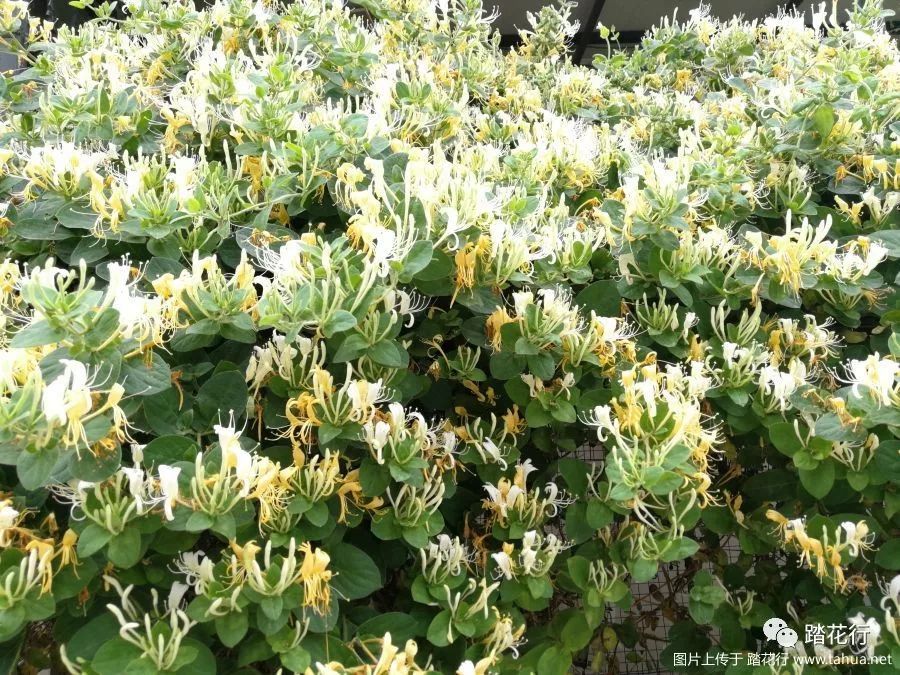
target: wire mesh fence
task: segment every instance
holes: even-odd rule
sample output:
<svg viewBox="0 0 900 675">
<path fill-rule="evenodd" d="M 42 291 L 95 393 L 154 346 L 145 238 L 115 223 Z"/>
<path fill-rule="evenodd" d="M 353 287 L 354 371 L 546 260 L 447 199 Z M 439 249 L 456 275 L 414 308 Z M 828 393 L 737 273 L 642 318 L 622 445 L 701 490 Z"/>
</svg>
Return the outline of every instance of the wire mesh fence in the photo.
<svg viewBox="0 0 900 675">
<path fill-rule="evenodd" d="M 699 569 L 712 569 L 712 564 L 694 559 L 680 561 L 661 565 L 657 577 L 645 582 L 631 582 L 630 589 L 633 600 L 627 608 L 612 604 L 607 606 L 604 623 L 596 633 L 591 643 L 574 661 L 576 675 L 650 675 L 671 673 L 663 657 L 663 651 L 669 644 L 669 633 L 674 624 L 687 613 L 691 580 Z M 584 446 L 577 453 L 578 459 L 599 467 L 604 461 L 604 450 L 598 446 Z M 721 550 L 730 562 L 735 562 L 741 552 L 737 538 L 728 537 L 721 540 Z"/>
</svg>

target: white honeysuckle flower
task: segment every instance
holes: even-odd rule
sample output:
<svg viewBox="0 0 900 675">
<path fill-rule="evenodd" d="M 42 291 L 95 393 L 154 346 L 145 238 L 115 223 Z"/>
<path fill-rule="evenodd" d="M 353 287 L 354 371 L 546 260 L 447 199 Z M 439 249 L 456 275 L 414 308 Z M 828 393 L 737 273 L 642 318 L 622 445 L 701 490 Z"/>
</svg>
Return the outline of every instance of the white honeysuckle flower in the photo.
<svg viewBox="0 0 900 675">
<path fill-rule="evenodd" d="M 415 314 L 422 311 L 428 307 L 429 301 L 427 297 L 420 295 L 414 291 L 408 292 L 398 289 L 391 289 L 386 293 L 384 301 L 385 306 L 396 311 L 402 317 L 407 317 L 403 325 L 409 329 L 413 326 L 415 318 Z"/>
<path fill-rule="evenodd" d="M 11 542 L 11 530 L 19 523 L 20 512 L 11 506 L 9 500 L 0 501 L 0 549 L 9 546 Z"/>
<path fill-rule="evenodd" d="M 134 499 L 139 513 L 143 512 L 144 507 L 147 496 L 146 476 L 143 469 L 139 467 L 123 467 L 119 469 L 127 477 L 129 492 Z"/>
<path fill-rule="evenodd" d="M 362 414 L 366 411 L 370 410 L 373 406 L 383 401 L 387 394 L 381 379 L 374 382 L 368 382 L 361 380 L 356 380 L 348 383 L 346 387 L 347 396 L 350 398 L 354 411 L 358 414 Z"/>
<path fill-rule="evenodd" d="M 888 602 L 893 603 L 898 610 L 900 610 L 900 573 L 892 578 L 887 588 L 881 604 L 883 608 Z"/>
<path fill-rule="evenodd" d="M 516 315 L 521 316 L 525 315 L 528 307 L 534 304 L 534 294 L 530 291 L 519 291 L 512 293 L 513 305 Z"/>
<path fill-rule="evenodd" d="M 393 424 L 397 426 L 401 426 L 405 425 L 407 414 L 402 404 L 398 402 L 392 402 L 388 404 L 388 410 L 390 418 Z M 421 415 L 417 413 L 410 413 L 410 416 L 417 415 L 421 419 Z"/>
<path fill-rule="evenodd" d="M 491 558 L 497 563 L 497 569 L 495 574 L 495 578 L 503 577 L 507 580 L 511 580 L 514 578 L 513 563 L 511 556 L 505 551 L 496 552 L 491 554 Z"/>
<path fill-rule="evenodd" d="M 29 179 L 29 187 L 56 192 L 68 197 L 76 196 L 83 180 L 94 174 L 107 157 L 106 153 L 88 151 L 71 142 L 65 142 L 32 147 L 22 170 L 25 177 Z"/>
<path fill-rule="evenodd" d="M 157 468 L 159 477 L 158 481 L 163 503 L 166 519 L 170 521 L 174 519 L 173 509 L 179 498 L 179 486 L 178 479 L 182 468 L 161 464 Z"/>
<path fill-rule="evenodd" d="M 813 651 L 816 657 L 827 663 L 832 663 L 834 658 L 834 651 L 823 644 L 818 644 L 818 643 L 813 646 Z"/>
<path fill-rule="evenodd" d="M 464 543 L 458 537 L 452 538 L 448 535 L 442 534 L 437 536 L 436 541 L 431 541 L 426 548 L 420 550 L 420 556 L 422 572 L 427 581 L 432 584 L 444 583 L 448 578 L 460 575 L 472 560 L 472 553 Z"/>
<path fill-rule="evenodd" d="M 887 585 L 882 584 L 881 589 L 884 595 L 880 602 L 880 607 L 884 612 L 884 624 L 885 628 L 892 636 L 896 641 L 900 635 L 900 605 L 900 574 L 894 576 Z"/>
<path fill-rule="evenodd" d="M 70 415 L 82 416 L 90 411 L 92 406 L 91 391 L 88 384 L 88 378 L 86 366 L 79 361 L 68 359 L 61 359 L 60 363 L 64 366 L 64 371 L 45 387 L 42 402 L 43 412 L 48 421 L 58 424 L 66 424 Z"/>
<path fill-rule="evenodd" d="M 89 490 L 92 490 L 97 484 L 94 482 L 82 480 L 78 480 L 76 483 L 76 487 L 75 489 L 78 494 L 82 495 Z"/>
<path fill-rule="evenodd" d="M 492 462 L 498 464 L 504 471 L 507 467 L 507 464 L 499 447 L 489 438 L 485 438 L 482 442 L 480 448 L 486 456 L 489 457 Z"/>
<path fill-rule="evenodd" d="M 687 340 L 689 335 L 690 330 L 697 325 L 699 321 L 699 317 L 693 312 L 687 312 L 684 321 L 682 325 L 682 339 Z"/>
<path fill-rule="evenodd" d="M 180 156 L 171 159 L 171 170 L 167 177 L 173 187 L 175 196 L 181 206 L 192 196 L 195 189 L 195 182 L 197 175 L 198 162 L 197 158 L 190 156 Z"/>
<path fill-rule="evenodd" d="M 178 581 L 174 581 L 170 589 L 166 604 L 166 605 L 169 610 L 173 610 L 179 608 L 185 595 L 190 588 L 189 585 Z"/>
<path fill-rule="evenodd" d="M 391 430 L 391 426 L 387 423 L 383 421 L 378 421 L 373 424 L 371 421 L 365 424 L 363 428 L 364 430 L 366 441 L 375 452 L 375 458 L 378 464 L 384 464 L 383 448 L 387 445 Z"/>
<path fill-rule="evenodd" d="M 196 551 L 186 551 L 181 553 L 179 557 L 175 562 L 173 571 L 183 574 L 187 585 L 194 588 L 195 593 L 201 594 L 208 583 L 214 580 L 212 573 L 212 563 L 202 550 Z"/>
<path fill-rule="evenodd" d="M 159 670 L 169 670 L 178 657 L 182 642 L 196 622 L 190 619 L 178 606 L 183 585 L 176 583 L 170 596 L 171 602 L 164 612 L 159 606 L 157 593 L 153 594 L 154 613 L 151 620 L 151 613 L 145 613 L 129 598 L 135 586 L 131 585 L 124 589 L 114 577 L 104 576 L 104 581 L 115 589 L 120 596 L 119 605 L 108 603 L 107 608 L 116 618 L 120 625 L 119 636 L 139 649 L 144 657 Z M 163 632 L 154 629 L 155 621 L 165 622 L 167 630 Z"/>
<path fill-rule="evenodd" d="M 849 521 L 842 522 L 840 527 L 844 530 L 846 537 L 846 547 L 852 557 L 855 558 L 860 555 L 861 551 L 867 549 L 871 548 L 871 544 L 875 537 L 874 533 L 870 532 L 869 526 L 862 520 L 856 523 Z"/>
<path fill-rule="evenodd" d="M 864 386 L 868 393 L 881 405 L 891 405 L 897 384 L 897 379 L 900 374 L 900 364 L 892 359 L 881 357 L 877 352 L 862 360 L 851 360 L 846 368 L 847 383 L 851 385 L 854 397 L 861 398 L 864 394 L 860 391 Z"/>
<path fill-rule="evenodd" d="M 518 628 L 514 628 L 513 619 L 511 615 L 502 615 L 495 609 L 494 611 L 497 619 L 486 639 L 489 654 L 500 654 L 508 650 L 513 658 L 519 658 L 518 648 L 525 642 L 524 636 L 526 626 L 523 622 Z"/>
<path fill-rule="evenodd" d="M 612 408 L 608 405 L 599 405 L 594 407 L 590 414 L 585 417 L 584 421 L 588 424 L 597 427 L 597 438 L 602 442 L 606 441 L 608 433 L 612 433 L 614 436 L 618 436 L 619 426 L 618 419 L 612 420 Z"/>
<path fill-rule="evenodd" d="M 789 370 L 785 372 L 774 366 L 764 366 L 759 373 L 759 382 L 760 390 L 771 397 L 779 410 L 786 411 L 791 405 L 789 399 L 794 392 L 807 382 L 806 365 L 798 359 L 793 359 L 789 365 Z"/>
<path fill-rule="evenodd" d="M 21 388 L 22 384 L 31 375 L 38 371 L 38 360 L 25 349 L 8 348 L 10 349 L 0 349 L 0 395 L 11 394 Z"/>
<path fill-rule="evenodd" d="M 865 654 L 870 660 L 874 657 L 876 648 L 880 644 L 881 626 L 873 617 L 865 618 L 861 612 L 853 616 L 848 618 L 848 623 L 859 631 L 861 635 L 864 635 Z"/>
<path fill-rule="evenodd" d="M 130 447 L 132 454 L 132 458 L 136 465 L 139 465 L 143 463 L 144 455 L 144 449 L 146 448 L 146 444 L 142 444 L 132 443 Z"/>
<path fill-rule="evenodd" d="M 233 415 L 232 424 L 228 426 L 214 425 L 214 431 L 217 435 L 222 454 L 222 468 L 223 474 L 232 471 L 242 485 L 238 495 L 245 497 L 249 494 L 253 482 L 258 472 L 258 465 L 253 454 L 243 449 L 240 442 L 242 430 L 237 430 L 233 425 Z"/>
</svg>

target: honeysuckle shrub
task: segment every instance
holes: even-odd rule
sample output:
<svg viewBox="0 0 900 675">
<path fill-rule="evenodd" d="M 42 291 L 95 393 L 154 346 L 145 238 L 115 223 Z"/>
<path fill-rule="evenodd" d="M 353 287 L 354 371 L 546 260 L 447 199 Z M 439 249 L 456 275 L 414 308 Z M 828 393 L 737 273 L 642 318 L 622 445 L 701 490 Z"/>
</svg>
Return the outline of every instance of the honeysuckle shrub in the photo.
<svg viewBox="0 0 900 675">
<path fill-rule="evenodd" d="M 588 652 L 599 670 L 618 643 L 642 643 L 652 624 L 608 619 L 610 605 L 632 611 L 631 583 L 654 580 L 660 614 L 673 622 L 666 651 L 728 653 L 763 649 L 763 622 L 781 616 L 802 635 L 807 624 L 849 624 L 868 630 L 867 654 L 900 656 L 900 546 L 898 542 L 900 375 L 896 279 L 900 270 L 900 58 L 878 1 L 863 0 L 844 18 L 819 8 L 813 15 L 719 22 L 701 8 L 682 22 L 662 21 L 633 52 L 605 52 L 589 68 L 569 63 L 567 42 L 575 30 L 565 4 L 538 12 L 514 49 L 504 53 L 479 0 L 269 1 L 220 0 L 200 11 L 190 3 L 134 0 L 117 20 L 106 4 L 79 30 L 29 19 L 24 1 L 1 0 L 3 43 L 23 64 L 0 85 L 0 248 L 0 652 L 6 660 L 75 673 L 565 673 Z M 770 672 L 740 664 L 728 672 Z"/>
</svg>

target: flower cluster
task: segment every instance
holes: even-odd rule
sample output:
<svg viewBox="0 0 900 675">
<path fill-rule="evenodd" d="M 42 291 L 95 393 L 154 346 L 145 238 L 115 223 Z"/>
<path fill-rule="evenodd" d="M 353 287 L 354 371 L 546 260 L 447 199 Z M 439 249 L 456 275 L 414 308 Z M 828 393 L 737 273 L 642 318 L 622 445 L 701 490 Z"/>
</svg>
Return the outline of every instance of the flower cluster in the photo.
<svg viewBox="0 0 900 675">
<path fill-rule="evenodd" d="M 85 2 L 97 17 L 74 29 L 33 19 L 19 0 L 0 0 L 0 46 L 19 60 L 0 85 L 0 653 L 22 654 L 26 669 L 79 673 L 145 672 L 456 673 L 566 673 L 649 637 L 646 619 L 656 611 L 674 622 L 670 641 L 688 652 L 754 651 L 765 623 L 790 593 L 793 626 L 840 617 L 869 634 L 869 656 L 897 655 L 900 446 L 900 124 L 900 53 L 879 0 L 858 0 L 844 18 L 821 7 L 754 20 L 717 20 L 702 6 L 682 21 L 663 19 L 634 50 L 600 53 L 590 68 L 569 62 L 573 3 L 564 1 L 530 15 L 517 44 L 504 51 L 480 0 L 215 0 L 200 10 L 188 0 L 129 0 L 121 7 Z M 629 584 L 650 581 L 654 592 L 636 600 Z M 610 603 L 627 615 L 612 621 Z"/>
</svg>

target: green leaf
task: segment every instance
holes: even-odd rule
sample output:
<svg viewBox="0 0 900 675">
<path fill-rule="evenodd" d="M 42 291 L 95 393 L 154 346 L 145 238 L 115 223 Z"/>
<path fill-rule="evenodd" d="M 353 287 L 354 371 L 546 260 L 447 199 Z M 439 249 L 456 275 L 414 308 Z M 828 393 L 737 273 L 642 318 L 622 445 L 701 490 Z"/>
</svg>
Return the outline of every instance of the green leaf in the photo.
<svg viewBox="0 0 900 675">
<path fill-rule="evenodd" d="M 184 404 L 178 392 L 174 388 L 143 398 L 143 412 L 150 430 L 159 436 L 176 434 L 182 429 L 182 415 L 184 411 Z"/>
<path fill-rule="evenodd" d="M 14 348 L 25 348 L 41 346 L 58 342 L 62 340 L 66 337 L 65 331 L 53 327 L 46 321 L 41 320 L 31 324 L 15 334 L 9 345 Z"/>
<path fill-rule="evenodd" d="M 357 325 L 357 320 L 355 316 L 348 311 L 339 309 L 334 312 L 322 326 L 322 333 L 327 338 L 332 338 L 335 334 L 349 330 Z"/>
<path fill-rule="evenodd" d="M 419 272 L 426 268 L 432 260 L 433 252 L 433 247 L 431 241 L 419 240 L 414 243 L 403 264 L 402 280 L 408 281 Z"/>
<path fill-rule="evenodd" d="M 214 520 L 211 516 L 201 511 L 194 511 L 189 516 L 185 525 L 186 532 L 202 532 L 212 527 Z"/>
<path fill-rule="evenodd" d="M 160 672 L 156 666 L 148 659 L 141 656 L 130 661 L 125 671 L 130 675 L 156 675 Z"/>
<path fill-rule="evenodd" d="M 25 640 L 25 635 L 24 633 L 17 638 L 2 645 L 2 650 L 0 650 L 0 675 L 15 675 L 19 672 L 18 665 L 21 649 Z M 0 626 L 0 636 L 4 632 L 2 626 Z M 2 624 L 2 619 L 0 619 L 0 624 Z"/>
<path fill-rule="evenodd" d="M 310 665 L 311 661 L 311 655 L 306 650 L 298 646 L 279 655 L 282 665 L 295 673 L 302 673 L 306 672 Z"/>
<path fill-rule="evenodd" d="M 682 537 L 674 542 L 661 558 L 662 562 L 672 562 L 684 559 L 694 555 L 699 549 L 699 544 L 694 540 L 687 537 Z"/>
<path fill-rule="evenodd" d="M 634 581 L 639 583 L 649 581 L 657 575 L 658 569 L 658 563 L 654 560 L 647 560 L 642 558 L 638 558 L 630 563 L 629 567 Z"/>
<path fill-rule="evenodd" d="M 386 514 L 373 520 L 371 528 L 373 534 L 378 538 L 386 541 L 398 539 L 402 536 L 402 531 L 391 513 Z"/>
<path fill-rule="evenodd" d="M 415 528 L 405 527 L 402 528 L 402 538 L 415 549 L 422 549 L 426 547 L 428 543 L 429 535 L 424 526 L 413 527 Z"/>
<path fill-rule="evenodd" d="M 282 596 L 274 596 L 270 597 L 264 597 L 259 603 L 259 608 L 269 619 L 276 620 L 281 616 L 284 606 L 284 602 Z"/>
<path fill-rule="evenodd" d="M 303 639 L 303 648 L 308 651 L 313 663 L 319 662 L 326 663 L 333 661 L 338 661 L 346 664 L 355 663 L 358 658 L 355 653 L 348 648 L 346 644 L 339 636 L 331 635 L 308 635 Z"/>
<path fill-rule="evenodd" d="M 508 380 L 519 377 L 524 372 L 524 361 L 521 357 L 517 358 L 515 354 L 502 352 L 490 356 L 490 372 L 493 377 L 500 380 Z"/>
<path fill-rule="evenodd" d="M 875 562 L 878 566 L 887 570 L 896 571 L 900 570 L 900 538 L 893 538 L 883 543 L 879 548 L 875 556 Z"/>
<path fill-rule="evenodd" d="M 769 427 L 770 438 L 773 445 L 782 453 L 791 458 L 800 447 L 800 442 L 798 438 L 793 424 L 786 422 L 780 422 Z"/>
<path fill-rule="evenodd" d="M 451 616 L 448 610 L 443 610 L 434 617 L 429 626 L 427 632 L 427 638 L 429 642 L 439 647 L 447 646 L 450 642 L 448 635 L 451 623 Z"/>
<path fill-rule="evenodd" d="M 382 579 L 380 570 L 370 556 L 355 546 L 345 543 L 341 543 L 328 547 L 327 551 L 331 559 L 331 570 L 337 573 L 332 579 L 332 586 L 339 594 L 342 599 L 353 600 L 366 597 L 382 587 Z"/>
<path fill-rule="evenodd" d="M 219 334 L 226 339 L 247 344 L 253 344 L 256 340 L 256 330 L 251 317 L 249 314 L 242 313 L 229 317 L 227 322 L 223 323 L 220 327 Z"/>
<path fill-rule="evenodd" d="M 236 522 L 234 512 L 230 512 L 217 516 L 210 527 L 212 531 L 221 535 L 227 540 L 235 539 L 236 535 Z"/>
<path fill-rule="evenodd" d="M 198 450 L 196 442 L 188 437 L 172 435 L 166 435 L 152 440 L 143 448 L 144 466 L 157 466 L 161 464 L 171 465 L 181 461 L 193 462 Z"/>
<path fill-rule="evenodd" d="M 258 633 L 253 633 L 241 643 L 238 658 L 238 666 L 245 666 L 257 661 L 262 661 L 274 656 L 274 652 L 263 636 Z M 324 662 L 330 661 L 328 654 L 323 654 Z M 304 639 L 304 644 L 308 641 Z M 313 639 L 318 636 L 312 636 Z"/>
<path fill-rule="evenodd" d="M 567 560 L 567 568 L 570 575 L 577 586 L 582 589 L 586 588 L 589 580 L 590 570 L 590 561 L 584 557 L 578 556 L 573 556 Z"/>
<path fill-rule="evenodd" d="M 514 348 L 515 354 L 525 356 L 534 355 L 538 355 L 540 352 L 539 348 L 528 341 L 526 337 L 522 336 L 517 339 Z"/>
<path fill-rule="evenodd" d="M 60 457 L 60 452 L 58 448 L 47 448 L 37 452 L 22 451 L 19 455 L 17 465 L 17 476 L 22 487 L 27 490 L 34 490 L 51 482 L 52 472 Z"/>
<path fill-rule="evenodd" d="M 117 636 L 101 646 L 94 656 L 91 662 L 91 668 L 99 675 L 120 675 L 130 672 L 129 667 L 133 661 L 141 656 L 142 652 L 135 646 Z"/>
<path fill-rule="evenodd" d="M 900 258 L 900 230 L 880 230 L 880 231 L 872 233 L 871 238 L 878 241 L 888 248 L 890 258 Z"/>
<path fill-rule="evenodd" d="M 816 420 L 815 427 L 815 436 L 821 439 L 825 439 L 829 441 L 838 441 L 861 442 L 865 440 L 866 435 L 862 429 L 855 429 L 851 426 L 842 424 L 840 419 L 835 413 L 829 413 Z"/>
<path fill-rule="evenodd" d="M 799 469 L 800 482 L 809 494 L 818 499 L 822 499 L 830 492 L 834 484 L 835 478 L 835 467 L 833 461 L 826 461 L 820 463 L 815 469 Z"/>
<path fill-rule="evenodd" d="M 836 119 L 833 107 L 829 105 L 824 105 L 817 108 L 813 114 L 812 119 L 813 125 L 823 142 L 829 136 L 834 126 Z"/>
<path fill-rule="evenodd" d="M 801 450 L 794 454 L 793 461 L 795 466 L 800 470 L 805 470 L 810 471 L 815 469 L 819 466 L 820 461 L 814 458 L 805 450 Z"/>
<path fill-rule="evenodd" d="M 333 359 L 335 363 L 342 363 L 356 359 L 368 349 L 368 342 L 364 336 L 355 333 L 347 336 L 340 344 L 335 354 Z"/>
<path fill-rule="evenodd" d="M 538 378 L 545 381 L 552 379 L 556 371 L 556 361 L 549 353 L 542 353 L 525 357 L 528 368 L 533 375 Z"/>
<path fill-rule="evenodd" d="M 562 645 L 571 652 L 576 652 L 587 646 L 591 639 L 594 631 L 587 621 L 584 613 L 579 610 L 566 610 L 565 614 L 569 614 L 564 623 L 562 634 Z"/>
<path fill-rule="evenodd" d="M 391 478 L 388 467 L 377 463 L 368 453 L 362 461 L 359 470 L 359 476 L 360 484 L 365 495 L 369 497 L 374 497 L 383 494 L 385 490 L 391 481 Z"/>
<path fill-rule="evenodd" d="M 660 469 L 662 467 L 651 467 L 651 469 L 658 469 L 658 471 L 648 470 L 645 477 L 645 485 L 654 495 L 665 495 L 677 489 L 684 481 L 680 475 L 674 472 Z"/>
<path fill-rule="evenodd" d="M 793 473 L 785 469 L 772 469 L 749 477 L 744 483 L 743 490 L 745 497 L 758 503 L 773 501 L 785 501 L 793 498 L 796 493 L 796 480 Z"/>
<path fill-rule="evenodd" d="M 316 527 L 320 527 L 324 526 L 331 516 L 330 512 L 327 506 L 324 502 L 315 502 L 304 514 L 304 518 Z"/>
<path fill-rule="evenodd" d="M 208 647 L 204 644 L 192 638 L 186 638 L 182 643 L 179 653 L 180 658 L 182 652 L 189 650 L 193 650 L 193 655 L 183 661 L 179 658 L 176 662 L 178 666 L 175 672 L 181 675 L 215 675 L 218 671 L 216 658 Z"/>
<path fill-rule="evenodd" d="M 97 216 L 86 205 L 75 203 L 68 203 L 56 213 L 56 217 L 60 224 L 67 228 L 72 229 L 90 230 L 97 223 Z"/>
<path fill-rule="evenodd" d="M 424 632 L 422 623 L 411 615 L 400 612 L 389 612 L 375 617 L 364 622 L 359 626 L 356 633 L 360 638 L 367 636 L 380 638 L 386 633 L 390 632 L 394 644 L 402 645 L 408 640 L 422 635 Z"/>
<path fill-rule="evenodd" d="M 107 552 L 110 561 L 118 567 L 125 569 L 132 567 L 141 559 L 142 552 L 142 542 L 141 533 L 137 527 L 128 527 L 122 532 L 110 539 Z"/>
<path fill-rule="evenodd" d="M 99 482 L 113 475 L 121 465 L 121 446 L 117 443 L 112 450 L 99 453 L 84 451 L 72 456 L 70 466 L 73 478 L 80 480 L 92 482 Z"/>
<path fill-rule="evenodd" d="M 390 340 L 383 340 L 370 347 L 366 352 L 367 356 L 377 363 L 384 366 L 392 368 L 404 368 L 408 365 L 409 357 L 406 351 L 397 343 Z"/>
<path fill-rule="evenodd" d="M 591 538 L 595 531 L 588 522 L 586 514 L 587 505 L 583 502 L 576 502 L 567 508 L 565 512 L 565 528 L 567 537 L 577 544 L 586 541 Z"/>
<path fill-rule="evenodd" d="M 22 603 L 18 603 L 0 612 L 0 643 L 8 641 L 20 631 L 24 626 L 26 622 L 26 610 Z M 4 650 L 8 648 L 8 645 L 0 644 L 0 649 Z"/>
<path fill-rule="evenodd" d="M 580 291 L 575 297 L 574 303 L 584 308 L 586 314 L 593 310 L 598 316 L 611 317 L 619 317 L 621 297 L 617 289 L 615 280 L 605 279 L 594 282 Z"/>
<path fill-rule="evenodd" d="M 74 598 L 85 589 L 86 585 L 95 577 L 98 571 L 97 565 L 91 557 L 81 557 L 77 566 L 66 566 L 55 573 L 53 585 L 53 598 L 58 601 Z"/>
<path fill-rule="evenodd" d="M 342 427 L 336 427 L 327 423 L 323 423 L 318 429 L 317 436 L 319 445 L 323 446 L 327 446 L 331 441 L 340 436 L 343 431 Z"/>
<path fill-rule="evenodd" d="M 154 352 L 150 352 L 147 358 L 142 356 L 124 361 L 121 368 L 120 377 L 126 394 L 131 395 L 147 396 L 167 390 L 172 386 L 170 367 L 162 357 Z"/>
<path fill-rule="evenodd" d="M 582 460 L 571 458 L 561 458 L 558 463 L 558 470 L 565 480 L 570 492 L 576 495 L 582 495 L 587 490 L 589 469 L 587 464 Z"/>
<path fill-rule="evenodd" d="M 243 418 L 247 404 L 248 392 L 245 380 L 242 374 L 236 371 L 224 371 L 212 375 L 201 387 L 198 393 L 196 404 L 200 413 L 200 421 L 204 426 L 202 430 L 206 431 L 209 425 L 218 421 L 221 416 L 223 420 L 233 411 L 237 420 Z"/>
<path fill-rule="evenodd" d="M 614 515 L 611 509 L 600 499 L 592 499 L 587 502 L 586 517 L 588 525 L 594 530 L 601 529 L 613 522 Z"/>
<path fill-rule="evenodd" d="M 555 406 L 550 409 L 550 414 L 556 421 L 568 424 L 574 424 L 577 420 L 576 410 L 572 404 L 565 400 L 557 399 Z"/>
<path fill-rule="evenodd" d="M 92 319 L 89 328 L 82 337 L 83 344 L 90 350 L 97 350 L 104 346 L 119 330 L 119 312 L 112 308 L 106 308 L 95 314 Z"/>
<path fill-rule="evenodd" d="M 570 671 L 572 663 L 572 657 L 570 653 L 563 652 L 560 648 L 551 645 L 541 656 L 537 665 L 537 672 L 543 675 L 567 675 Z"/>
<path fill-rule="evenodd" d="M 92 555 L 105 546 L 113 536 L 109 531 L 95 523 L 90 523 L 78 537 L 77 548 L 77 552 L 80 557 L 87 557 Z"/>
<path fill-rule="evenodd" d="M 544 409 L 539 400 L 535 399 L 530 402 L 526 408 L 525 415 L 527 425 L 532 428 L 538 428 L 550 424 L 553 419 L 549 412 Z"/>
<path fill-rule="evenodd" d="M 178 329 L 168 343 L 175 352 L 189 352 L 204 348 L 212 344 L 216 338 L 216 334 L 200 333 L 189 333 L 184 329 Z"/>
</svg>

